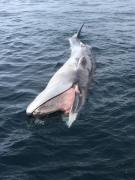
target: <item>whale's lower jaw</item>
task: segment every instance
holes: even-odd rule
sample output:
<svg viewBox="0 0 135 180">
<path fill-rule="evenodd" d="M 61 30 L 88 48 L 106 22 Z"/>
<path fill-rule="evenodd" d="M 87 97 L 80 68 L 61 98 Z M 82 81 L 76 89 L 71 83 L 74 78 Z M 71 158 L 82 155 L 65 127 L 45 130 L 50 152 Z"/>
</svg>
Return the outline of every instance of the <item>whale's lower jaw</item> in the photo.
<svg viewBox="0 0 135 180">
<path fill-rule="evenodd" d="M 75 88 L 71 88 L 69 89 L 57 96 L 51 99 L 40 106 L 35 110 L 33 111 L 32 115 L 36 117 L 42 117 L 55 112 L 57 111 L 61 111 L 64 112 L 65 115 L 69 115 L 70 112 L 74 102 L 75 96 Z"/>
</svg>

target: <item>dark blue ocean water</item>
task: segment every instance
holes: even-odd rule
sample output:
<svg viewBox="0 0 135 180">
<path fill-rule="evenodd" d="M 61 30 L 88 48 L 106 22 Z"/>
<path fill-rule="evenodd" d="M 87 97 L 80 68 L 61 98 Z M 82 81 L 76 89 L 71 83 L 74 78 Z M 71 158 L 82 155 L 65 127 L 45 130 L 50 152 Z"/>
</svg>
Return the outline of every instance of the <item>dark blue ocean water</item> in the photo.
<svg viewBox="0 0 135 180">
<path fill-rule="evenodd" d="M 74 0 L 68 1 L 60 0 L 56 1 L 52 0 L 1 0 L 0 3 L 0 180 L 95 180 L 135 180 L 135 0 L 97 0 L 93 1 L 87 0 Z M 26 107 L 33 99 L 45 86 L 52 75 L 68 58 L 70 54 L 68 39 L 80 26 L 85 21 L 85 25 L 82 35 L 82 39 L 84 42 L 92 45 L 96 57 L 97 67 L 95 76 L 89 92 L 88 99 L 84 107 L 77 120 L 69 130 L 57 115 L 33 123 L 33 119 L 26 116 L 25 111 Z"/>
</svg>

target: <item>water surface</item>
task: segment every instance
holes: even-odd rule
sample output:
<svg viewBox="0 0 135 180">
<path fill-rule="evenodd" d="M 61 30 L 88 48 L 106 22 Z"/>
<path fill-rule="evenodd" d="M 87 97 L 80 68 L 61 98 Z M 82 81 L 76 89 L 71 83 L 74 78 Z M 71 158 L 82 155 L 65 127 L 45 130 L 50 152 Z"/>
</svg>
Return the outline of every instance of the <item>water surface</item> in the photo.
<svg viewBox="0 0 135 180">
<path fill-rule="evenodd" d="M 46 1 L 40 0 L 35 1 L 29 0 L 0 0 L 0 107 L 1 111 L 0 116 L 0 180 L 49 180 L 53 179 L 78 180 L 134 180 L 135 178 L 135 20 L 135 0 L 118 1 L 112 0 L 97 0 L 93 1 L 85 0 L 78 1 L 50 0 Z M 82 39 L 85 43 L 91 44 L 96 55 L 97 68 L 93 83 L 89 92 L 88 99 L 83 110 L 77 120 L 69 130 L 57 115 L 42 122 L 37 120 L 35 124 L 32 124 L 33 120 L 26 116 L 25 111 L 27 106 L 33 99 L 46 85 L 48 81 L 54 73 L 68 58 L 70 54 L 68 39 L 80 26 L 82 22 L 86 23 L 83 30 Z"/>
</svg>

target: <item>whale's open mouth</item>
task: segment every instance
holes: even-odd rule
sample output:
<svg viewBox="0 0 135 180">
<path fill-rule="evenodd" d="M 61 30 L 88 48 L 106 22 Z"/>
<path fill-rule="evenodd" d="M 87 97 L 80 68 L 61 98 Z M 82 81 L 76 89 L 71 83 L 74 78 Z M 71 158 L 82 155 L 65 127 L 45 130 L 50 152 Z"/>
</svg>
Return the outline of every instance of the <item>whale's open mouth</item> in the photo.
<svg viewBox="0 0 135 180">
<path fill-rule="evenodd" d="M 35 110 L 33 112 L 33 116 L 44 116 L 48 114 L 50 114 L 57 111 L 61 111 L 64 112 L 65 115 L 68 115 L 70 112 L 73 106 L 73 105 L 75 98 L 76 89 L 77 88 L 73 87 L 69 89 L 55 97 L 49 100 L 40 106 Z"/>
</svg>

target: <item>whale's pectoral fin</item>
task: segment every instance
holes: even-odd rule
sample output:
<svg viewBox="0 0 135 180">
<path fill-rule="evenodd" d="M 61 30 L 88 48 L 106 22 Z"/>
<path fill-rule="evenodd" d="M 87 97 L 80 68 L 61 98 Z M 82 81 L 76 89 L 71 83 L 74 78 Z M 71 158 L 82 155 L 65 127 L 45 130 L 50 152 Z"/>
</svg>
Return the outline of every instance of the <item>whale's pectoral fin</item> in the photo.
<svg viewBox="0 0 135 180">
<path fill-rule="evenodd" d="M 82 96 L 78 88 L 76 92 L 75 90 L 75 97 L 73 105 L 71 111 L 73 113 L 77 113 L 80 109 L 81 104 L 82 100 Z"/>
<path fill-rule="evenodd" d="M 82 106 L 83 102 L 83 98 L 78 86 L 79 85 L 75 85 L 75 96 L 73 104 L 69 113 L 69 118 L 66 122 L 66 123 L 69 128 L 76 119 L 78 115 L 78 113 L 80 110 Z"/>
</svg>

